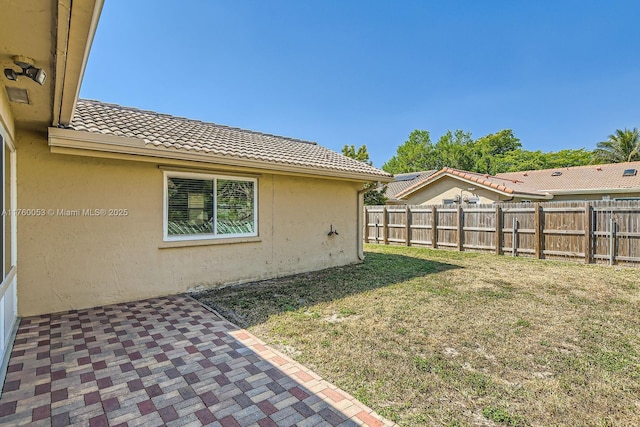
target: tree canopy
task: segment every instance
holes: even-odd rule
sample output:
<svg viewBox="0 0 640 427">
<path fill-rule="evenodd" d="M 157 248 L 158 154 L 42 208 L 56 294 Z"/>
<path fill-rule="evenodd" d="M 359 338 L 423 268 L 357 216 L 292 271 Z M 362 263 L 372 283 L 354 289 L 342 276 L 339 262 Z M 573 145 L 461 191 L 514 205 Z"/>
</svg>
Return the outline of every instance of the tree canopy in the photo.
<svg viewBox="0 0 640 427">
<path fill-rule="evenodd" d="M 480 173 L 496 174 L 506 172 L 586 165 L 594 161 L 593 153 L 585 149 L 567 149 L 554 152 L 529 151 L 522 149 L 522 144 L 511 129 L 505 129 L 473 140 L 471 133 L 462 130 L 448 131 L 438 139 L 435 144 L 431 142 L 429 131 L 423 130 L 415 130 L 409 135 L 409 139 L 399 146 L 396 153 L 382 168 L 386 171 L 394 174 L 436 169 L 447 167 Z"/>
<path fill-rule="evenodd" d="M 342 153 L 346 156 L 357 160 L 367 164 L 371 166 L 373 164 L 370 160 L 368 151 L 366 145 L 363 145 L 357 148 L 353 145 L 345 145 L 342 150 Z"/>
<path fill-rule="evenodd" d="M 430 133 L 425 130 L 415 130 L 409 134 L 408 140 L 398 147 L 396 155 L 383 165 L 382 169 L 387 172 L 395 174 L 429 169 L 424 166 L 431 164 L 430 157 L 434 148 L 430 139 Z"/>
</svg>

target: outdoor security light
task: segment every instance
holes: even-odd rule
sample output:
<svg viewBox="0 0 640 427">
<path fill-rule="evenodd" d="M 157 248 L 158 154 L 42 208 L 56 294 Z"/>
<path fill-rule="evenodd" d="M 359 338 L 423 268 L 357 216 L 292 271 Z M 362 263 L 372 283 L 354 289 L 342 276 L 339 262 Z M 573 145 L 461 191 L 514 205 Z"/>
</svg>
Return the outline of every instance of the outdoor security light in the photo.
<svg viewBox="0 0 640 427">
<path fill-rule="evenodd" d="M 14 57 L 14 63 L 20 67 L 22 71 L 18 72 L 10 68 L 4 69 L 4 74 L 7 79 L 14 81 L 16 81 L 19 76 L 26 76 L 33 80 L 41 85 L 43 85 L 46 79 L 46 74 L 44 70 L 33 66 L 33 61 L 28 58 L 22 57 Z"/>
</svg>

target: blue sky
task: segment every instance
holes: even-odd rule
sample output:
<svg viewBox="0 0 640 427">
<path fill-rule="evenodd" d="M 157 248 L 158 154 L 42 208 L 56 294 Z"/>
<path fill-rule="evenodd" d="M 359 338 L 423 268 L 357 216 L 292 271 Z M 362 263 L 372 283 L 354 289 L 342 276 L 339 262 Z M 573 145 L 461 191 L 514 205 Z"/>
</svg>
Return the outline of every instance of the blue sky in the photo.
<svg viewBox="0 0 640 427">
<path fill-rule="evenodd" d="M 549 151 L 584 147 L 590 149 L 617 129 L 640 127 L 640 2 L 633 0 L 536 0 L 483 0 L 401 1 L 317 0 L 224 1 L 106 0 L 80 93 L 82 97 L 264 132 L 310 140 L 338 151 L 346 144 L 366 145 L 376 167 L 389 160 L 414 128 L 429 130 L 434 141 L 449 129 L 470 131 L 475 138 L 503 129 L 512 128 L 526 149 Z"/>
</svg>

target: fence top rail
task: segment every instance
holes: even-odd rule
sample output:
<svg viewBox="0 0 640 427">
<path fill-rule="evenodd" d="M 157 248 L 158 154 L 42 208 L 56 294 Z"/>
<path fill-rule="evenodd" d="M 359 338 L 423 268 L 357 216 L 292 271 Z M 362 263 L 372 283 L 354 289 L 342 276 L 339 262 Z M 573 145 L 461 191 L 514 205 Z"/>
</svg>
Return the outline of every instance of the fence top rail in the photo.
<svg viewBox="0 0 640 427">
<path fill-rule="evenodd" d="M 593 209 L 624 208 L 632 210 L 640 210 L 640 200 L 578 200 L 576 201 L 558 201 L 536 202 L 517 202 L 519 203 L 507 202 L 492 203 L 473 205 L 462 205 L 465 206 L 472 206 L 475 208 L 490 208 L 495 209 L 497 206 L 503 209 L 524 208 L 532 208 L 537 205 L 546 208 L 559 208 L 563 207 L 572 208 L 583 208 L 588 203 Z M 441 208 L 446 208 L 451 205 L 433 204 L 435 205 L 369 205 L 364 207 L 368 210 L 395 209 L 401 208 L 403 209 L 407 206 L 411 209 L 431 209 L 432 207 Z"/>
<path fill-rule="evenodd" d="M 640 206 L 636 207 L 593 207 L 593 211 L 598 212 L 640 212 Z"/>
<path fill-rule="evenodd" d="M 585 208 L 584 206 L 580 207 L 544 207 L 542 208 L 544 212 L 584 212 Z"/>
<path fill-rule="evenodd" d="M 463 210 L 466 214 L 467 212 L 472 213 L 478 213 L 495 212 L 495 207 L 493 208 L 469 208 L 463 207 Z"/>
<path fill-rule="evenodd" d="M 519 208 L 503 207 L 502 211 L 506 213 L 515 213 L 519 212 L 524 213 L 535 213 L 535 207 Z"/>
</svg>

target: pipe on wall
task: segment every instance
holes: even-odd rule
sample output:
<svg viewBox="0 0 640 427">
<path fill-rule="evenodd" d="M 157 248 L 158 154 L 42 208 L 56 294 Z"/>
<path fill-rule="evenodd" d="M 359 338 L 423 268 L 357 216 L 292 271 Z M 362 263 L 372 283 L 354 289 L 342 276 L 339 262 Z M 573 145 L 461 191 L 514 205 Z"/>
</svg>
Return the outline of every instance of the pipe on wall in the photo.
<svg viewBox="0 0 640 427">
<path fill-rule="evenodd" d="M 361 261 L 364 261 L 363 234 L 363 225 L 364 227 L 363 218 L 364 214 L 363 210 L 364 206 L 364 193 L 369 190 L 365 188 L 357 191 L 357 200 L 356 204 L 357 214 L 356 219 L 357 217 L 356 247 L 358 259 Z"/>
</svg>

